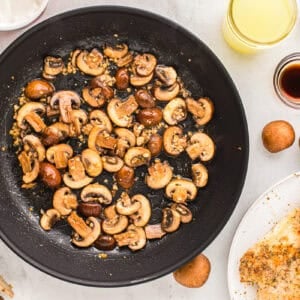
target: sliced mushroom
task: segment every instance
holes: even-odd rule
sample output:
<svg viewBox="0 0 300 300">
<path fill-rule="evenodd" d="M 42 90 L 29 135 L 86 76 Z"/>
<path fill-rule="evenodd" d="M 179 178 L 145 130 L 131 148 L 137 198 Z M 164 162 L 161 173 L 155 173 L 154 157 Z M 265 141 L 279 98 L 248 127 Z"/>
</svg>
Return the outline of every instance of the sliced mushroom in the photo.
<svg viewBox="0 0 300 300">
<path fill-rule="evenodd" d="M 103 106 L 106 100 L 102 93 L 102 89 L 101 88 L 97 88 L 85 87 L 82 91 L 82 96 L 83 98 L 91 107 L 96 108 Z"/>
<path fill-rule="evenodd" d="M 128 216 L 133 214 L 138 211 L 141 206 L 141 203 L 133 198 L 130 198 L 128 194 L 126 192 L 122 192 L 122 193 L 119 199 L 117 200 L 116 205 L 116 210 L 119 214 Z"/>
<path fill-rule="evenodd" d="M 116 148 L 116 155 L 117 155 L 122 158 L 123 158 L 127 149 L 135 146 L 136 140 L 135 136 L 133 132 L 125 128 L 115 128 L 115 134 L 116 134 L 118 138 Z"/>
<path fill-rule="evenodd" d="M 71 118 L 73 117 L 72 112 L 73 108 L 78 109 L 80 105 L 80 97 L 76 92 L 69 90 L 63 90 L 55 93 L 53 95 L 50 101 L 50 106 L 54 109 L 59 109 L 62 120 L 65 123 L 72 123 L 73 119 Z"/>
<path fill-rule="evenodd" d="M 63 141 L 68 137 L 70 133 L 70 129 L 68 125 L 61 122 L 56 122 L 45 128 L 42 135 L 42 143 L 46 146 L 51 146 L 59 143 Z"/>
<path fill-rule="evenodd" d="M 183 223 L 188 223 L 192 221 L 192 213 L 186 205 L 179 203 L 175 203 L 171 205 L 171 209 L 172 209 L 176 211 L 180 214 L 180 221 Z"/>
<path fill-rule="evenodd" d="M 24 174 L 23 177 L 23 182 L 26 183 L 30 183 L 34 181 L 38 176 L 39 172 L 39 161 L 37 158 L 33 158 L 32 155 L 30 156 L 24 151 L 23 151 L 18 155 L 18 159 L 20 163 Z"/>
<path fill-rule="evenodd" d="M 157 63 L 157 60 L 154 55 L 148 53 L 144 53 L 144 54 L 137 55 L 134 59 L 133 64 L 133 66 L 132 66 L 136 73 L 140 76 L 148 76 L 153 73 L 154 70 Z"/>
<path fill-rule="evenodd" d="M 186 103 L 185 102 L 182 98 L 176 98 L 172 100 L 171 100 L 165 107 L 163 111 L 163 117 L 166 122 L 170 125 L 175 125 L 182 121 L 186 119 L 187 115 Z"/>
<path fill-rule="evenodd" d="M 114 77 L 106 73 L 99 76 L 97 76 L 91 79 L 90 83 L 90 87 L 93 88 L 101 88 L 102 95 L 106 98 L 104 99 L 111 99 L 114 95 L 114 91 L 112 88 L 116 81 L 115 77 Z"/>
<path fill-rule="evenodd" d="M 208 171 L 206 167 L 202 164 L 200 163 L 196 163 L 198 164 L 193 164 L 192 167 L 193 181 L 197 187 L 201 187 L 199 188 L 206 186 L 208 181 Z"/>
<path fill-rule="evenodd" d="M 106 68 L 104 61 L 103 56 L 98 50 L 94 48 L 89 52 L 85 50 L 80 52 L 76 59 L 76 63 L 78 68 L 84 73 L 93 76 L 98 76 L 104 73 L 104 72 Z"/>
<path fill-rule="evenodd" d="M 81 154 L 81 159 L 84 166 L 85 170 L 89 176 L 93 177 L 97 177 L 98 176 L 102 173 L 103 167 L 103 165 L 102 160 L 97 151 L 90 149 L 84 149 Z"/>
<path fill-rule="evenodd" d="M 73 110 L 72 113 L 72 123 L 70 126 L 70 135 L 73 136 L 79 136 L 81 133 L 82 127 L 87 123 L 88 119 L 87 115 L 85 111 L 81 109 L 77 109 L 79 110 Z"/>
<path fill-rule="evenodd" d="M 67 167 L 68 165 L 68 161 L 73 155 L 73 150 L 71 146 L 67 144 L 59 144 L 57 145 L 51 146 L 51 147 L 47 149 L 46 156 L 48 161 L 55 164 L 56 168 L 58 169 L 62 169 Z"/>
<path fill-rule="evenodd" d="M 83 188 L 81 192 L 81 198 L 83 202 L 94 202 L 96 201 L 102 204 L 106 205 L 111 203 L 112 201 L 112 195 L 109 189 L 105 186 L 98 183 L 93 183 L 95 184 L 90 184 Z"/>
<path fill-rule="evenodd" d="M 44 114 L 46 110 L 44 105 L 42 103 L 34 102 L 28 102 L 22 106 L 19 110 L 17 116 L 17 123 L 18 127 L 22 129 L 26 129 L 25 120 L 36 132 L 40 132 L 43 131 L 46 127 L 45 123 L 39 115 L 38 113 L 43 114 Z"/>
<path fill-rule="evenodd" d="M 117 156 L 103 156 L 102 159 L 103 164 L 103 168 L 108 172 L 112 172 L 113 173 L 117 172 L 123 167 L 124 163 L 124 161 L 120 158 Z"/>
<path fill-rule="evenodd" d="M 43 68 L 44 74 L 46 74 L 48 76 L 52 76 L 54 77 L 61 73 L 62 73 L 64 67 L 64 63 L 61 57 L 57 57 L 47 56 L 44 60 L 44 70 Z M 46 79 L 48 79 L 47 77 Z"/>
<path fill-rule="evenodd" d="M 123 231 L 127 228 L 128 224 L 128 219 L 125 215 L 121 215 L 117 214 L 115 209 L 115 205 L 112 205 L 107 208 L 106 208 L 104 212 L 106 217 L 102 224 L 102 228 L 104 232 L 111 235 L 119 233 Z"/>
<path fill-rule="evenodd" d="M 68 164 L 69 172 L 72 177 L 74 181 L 79 181 L 85 178 L 85 169 L 81 160 L 81 158 L 80 156 L 76 156 L 68 160 Z"/>
<path fill-rule="evenodd" d="M 128 52 L 128 46 L 125 44 L 121 44 L 114 47 L 114 48 L 110 46 L 106 46 L 103 51 L 106 56 L 113 59 L 119 59 L 125 56 Z"/>
<path fill-rule="evenodd" d="M 117 143 L 117 139 L 111 136 L 107 131 L 104 130 L 100 131 L 96 138 L 95 144 L 96 142 L 96 147 L 99 151 L 99 147 L 101 149 L 105 149 L 114 150 L 116 147 Z"/>
<path fill-rule="evenodd" d="M 197 193 L 197 188 L 193 182 L 191 180 L 187 179 L 173 179 L 166 187 L 165 191 L 167 196 L 175 202 L 178 203 L 184 203 L 188 200 L 192 201 L 196 197 Z"/>
<path fill-rule="evenodd" d="M 70 188 L 66 187 L 59 188 L 61 189 L 56 190 L 53 196 L 53 201 L 52 203 L 54 208 L 63 216 L 69 215 L 72 211 L 76 209 L 78 205 L 77 198 L 75 194 L 71 192 Z"/>
<path fill-rule="evenodd" d="M 112 125 L 110 120 L 106 113 L 100 110 L 92 110 L 89 116 L 90 121 L 93 126 L 98 126 L 107 131 L 110 132 L 112 131 Z"/>
<path fill-rule="evenodd" d="M 130 95 L 127 100 L 122 102 L 121 100 L 116 98 L 111 100 L 109 103 L 107 107 L 107 112 L 109 116 L 113 123 L 120 127 L 129 127 L 132 123 L 132 118 L 133 120 L 132 113 L 138 108 L 138 104 L 135 100 L 134 96 Z"/>
<path fill-rule="evenodd" d="M 34 153 L 37 153 L 38 160 L 41 162 L 42 161 L 45 159 L 45 148 L 41 142 L 39 138 L 33 135 L 27 135 L 23 138 L 23 142 L 25 151 L 27 151 L 27 148 L 29 148 L 28 151 L 30 151 Z"/>
<path fill-rule="evenodd" d="M 77 57 L 81 52 L 81 50 L 77 49 L 75 49 L 71 54 L 71 64 L 73 68 L 73 69 L 76 73 L 76 68 L 77 64 L 76 63 Z"/>
<path fill-rule="evenodd" d="M 69 187 L 73 189 L 80 189 L 89 184 L 93 181 L 93 178 L 86 176 L 83 178 L 79 180 L 74 180 L 72 176 L 68 173 L 65 173 L 63 176 L 63 180 L 65 184 Z"/>
<path fill-rule="evenodd" d="M 177 74 L 174 68 L 169 66 L 161 65 L 157 65 L 155 69 L 155 71 L 156 75 L 165 86 L 170 86 L 174 84 L 176 82 L 177 78 Z"/>
<path fill-rule="evenodd" d="M 76 236 L 72 239 L 72 243 L 79 247 L 88 247 L 92 245 L 97 239 L 99 236 L 101 232 L 101 227 L 99 221 L 94 217 L 89 217 L 85 223 L 83 219 L 78 216 L 76 212 L 73 211 L 68 217 L 67 220 L 70 225 L 74 230 L 76 232 Z"/>
<path fill-rule="evenodd" d="M 199 98 L 196 102 L 195 100 L 191 98 L 187 98 L 186 101 L 188 111 L 192 113 L 195 120 L 197 124 L 201 126 L 206 124 L 212 119 L 214 111 L 214 106 L 212 101 L 208 98 Z"/>
<path fill-rule="evenodd" d="M 215 146 L 213 140 L 206 134 L 202 132 L 197 132 L 192 135 L 190 139 L 190 144 L 186 149 L 186 151 L 191 159 L 194 160 L 199 157 L 201 161 L 208 161 L 212 159 L 214 155 L 215 151 Z"/>
<path fill-rule="evenodd" d="M 174 156 L 178 155 L 185 150 L 185 149 L 187 145 L 187 141 L 186 136 L 183 135 L 183 131 L 180 127 L 176 126 L 170 126 L 164 131 L 163 138 L 163 142 L 164 150 L 169 154 Z"/>
<path fill-rule="evenodd" d="M 180 84 L 177 82 L 174 83 L 174 84 L 168 87 L 161 86 L 159 85 L 155 87 L 154 88 L 154 96 L 157 100 L 164 101 L 169 101 L 175 98 L 178 94 L 180 90 Z"/>
<path fill-rule="evenodd" d="M 140 208 L 134 213 L 130 215 L 130 217 L 133 221 L 134 226 L 143 227 L 149 222 L 151 215 L 151 205 L 149 200 L 144 196 L 140 194 L 136 194 L 131 198 L 132 202 L 136 202 L 140 203 Z"/>
<path fill-rule="evenodd" d="M 37 100 L 41 98 L 46 97 L 50 95 L 54 92 L 55 88 L 53 84 L 41 79 L 33 79 L 26 85 L 24 93 L 25 93 L 25 96 L 31 99 Z"/>
<path fill-rule="evenodd" d="M 43 213 L 41 218 L 40 221 L 40 226 L 46 231 L 50 231 L 53 226 L 60 218 L 60 213 L 55 209 L 49 209 L 44 213 Z"/>
<path fill-rule="evenodd" d="M 163 237 L 166 233 L 166 232 L 162 230 L 161 224 L 150 224 L 152 225 L 147 225 L 145 228 L 145 232 L 147 240 L 148 239 L 159 239 Z"/>
<path fill-rule="evenodd" d="M 169 233 L 172 232 L 176 231 L 179 228 L 181 220 L 180 214 L 177 211 L 167 207 L 162 210 L 163 215 L 162 218 L 161 226 L 162 230 Z"/>
<path fill-rule="evenodd" d="M 100 150 L 98 146 L 97 148 L 97 139 L 100 133 L 104 130 L 102 126 L 95 126 L 90 130 L 88 138 L 88 148 L 89 148 L 95 151 L 101 151 L 101 148 Z"/>
<path fill-rule="evenodd" d="M 117 59 L 116 63 L 119 68 L 122 67 L 124 67 L 131 63 L 133 60 L 133 56 L 131 52 L 128 52 L 126 55 L 118 59 Z"/>
<path fill-rule="evenodd" d="M 134 87 L 139 87 L 143 86 L 147 84 L 151 81 L 153 77 L 153 73 L 149 74 L 151 75 L 145 76 L 139 76 L 135 74 L 132 74 L 130 77 L 130 81 L 131 85 L 136 86 Z"/>
<path fill-rule="evenodd" d="M 140 166 L 144 164 L 148 164 L 150 161 L 151 157 L 151 153 L 148 149 L 141 147 L 131 147 L 126 153 L 124 157 L 124 160 L 126 164 L 130 167 L 136 167 Z"/>
<path fill-rule="evenodd" d="M 129 225 L 126 232 L 120 234 L 114 235 L 114 237 L 119 247 L 126 246 L 128 246 L 131 250 L 136 251 L 142 249 L 146 244 L 146 237 L 144 229 L 136 226 L 132 224 L 130 225 Z"/>
<path fill-rule="evenodd" d="M 172 169 L 169 165 L 167 161 L 163 162 L 163 163 L 159 160 L 155 160 L 155 161 L 148 169 L 148 173 L 150 174 L 146 176 L 146 182 L 149 187 L 153 189 L 160 189 L 165 187 L 170 181 L 172 179 L 173 173 Z"/>
</svg>

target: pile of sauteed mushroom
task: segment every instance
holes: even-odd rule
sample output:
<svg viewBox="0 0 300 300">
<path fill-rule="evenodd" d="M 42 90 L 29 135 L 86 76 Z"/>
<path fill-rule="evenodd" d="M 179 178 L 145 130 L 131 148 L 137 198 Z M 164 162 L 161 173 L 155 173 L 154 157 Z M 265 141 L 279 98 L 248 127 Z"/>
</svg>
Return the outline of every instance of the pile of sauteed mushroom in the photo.
<svg viewBox="0 0 300 300">
<path fill-rule="evenodd" d="M 51 207 L 42 212 L 39 225 L 45 230 L 49 232 L 58 220 L 66 220 L 73 230 L 72 243 L 78 247 L 88 247 L 93 246 L 104 251 L 125 246 L 134 251 L 144 248 L 148 239 L 158 239 L 178 229 L 182 223 L 190 223 L 193 217 L 188 203 L 195 199 L 199 188 L 205 187 L 208 181 L 208 170 L 205 164 L 213 158 L 215 150 L 214 142 L 209 135 L 205 133 L 205 126 L 212 118 L 214 111 L 213 102 L 208 98 L 193 99 L 191 95 L 185 88 L 174 67 L 158 63 L 159 58 L 149 53 L 138 53 L 130 50 L 125 43 L 115 46 L 106 46 L 100 49 L 85 50 L 77 49 L 72 52 L 67 63 L 61 57 L 47 56 L 44 60 L 44 65 L 41 78 L 33 79 L 25 86 L 14 115 L 15 121 L 11 132 L 23 174 L 23 188 L 33 188 L 39 184 L 44 184 L 53 191 Z M 133 194 L 131 190 L 137 180 L 136 175 L 137 168 L 147 166 L 147 171 L 144 178 L 137 178 L 154 191 L 163 189 L 169 204 L 161 209 L 161 223 L 151 224 L 152 204 L 145 194 Z M 88 78 L 80 94 L 72 89 L 57 90 L 55 86 L 62 76 L 71 76 L 76 73 Z M 177 159 L 182 155 L 186 155 L 192 161 L 189 178 L 183 177 L 174 170 L 168 160 L 159 158 L 161 154 Z M 100 177 L 104 174 L 110 174 L 121 193 L 115 198 L 114 188 L 106 184 Z M 188 117 L 194 121 L 193 131 L 186 132 L 182 124 Z M 81 145 L 78 149 L 74 149 L 74 140 Z"/>
</svg>

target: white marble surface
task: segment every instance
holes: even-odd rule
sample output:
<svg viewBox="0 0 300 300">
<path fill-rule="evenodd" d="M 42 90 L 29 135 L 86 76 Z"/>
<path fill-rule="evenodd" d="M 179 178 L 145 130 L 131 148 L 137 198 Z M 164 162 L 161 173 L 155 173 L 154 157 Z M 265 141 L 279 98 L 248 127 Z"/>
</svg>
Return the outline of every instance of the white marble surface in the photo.
<svg viewBox="0 0 300 300">
<path fill-rule="evenodd" d="M 227 270 L 227 259 L 232 238 L 239 222 L 247 209 L 264 190 L 279 179 L 300 169 L 300 156 L 298 144 L 298 139 L 300 132 L 300 112 L 283 106 L 276 97 L 272 85 L 272 77 L 275 66 L 281 58 L 292 52 L 299 51 L 300 26 L 298 22 L 290 37 L 277 47 L 255 56 L 242 56 L 232 51 L 224 42 L 221 32 L 221 23 L 226 10 L 228 0 L 166 0 L 162 1 L 138 0 L 117 1 L 113 0 L 50 0 L 45 12 L 36 23 L 63 11 L 86 6 L 110 4 L 115 5 L 123 5 L 145 9 L 157 13 L 174 20 L 191 31 L 203 40 L 217 55 L 230 73 L 238 88 L 245 108 L 248 121 L 250 137 L 250 155 L 248 172 L 243 192 L 239 202 L 230 220 L 217 238 L 204 252 L 211 259 L 212 269 L 208 282 L 200 289 L 187 289 L 176 284 L 171 275 L 151 282 L 132 287 L 111 289 L 84 287 L 67 283 L 42 273 L 24 262 L 10 250 L 0 240 L 0 274 L 4 275 L 14 286 L 16 300 L 43 300 L 62 299 L 66 300 L 97 299 L 146 299 L 189 299 L 224 300 L 229 299 L 226 274 Z M 286 151 L 272 156 L 263 149 L 260 138 L 261 131 L 265 123 L 274 119 L 286 119 L 292 123 L 296 131 L 297 139 L 294 145 Z M 12 32 L 0 32 L 0 51 L 4 50 L 6 46 L 21 34 L 25 29 Z"/>
</svg>

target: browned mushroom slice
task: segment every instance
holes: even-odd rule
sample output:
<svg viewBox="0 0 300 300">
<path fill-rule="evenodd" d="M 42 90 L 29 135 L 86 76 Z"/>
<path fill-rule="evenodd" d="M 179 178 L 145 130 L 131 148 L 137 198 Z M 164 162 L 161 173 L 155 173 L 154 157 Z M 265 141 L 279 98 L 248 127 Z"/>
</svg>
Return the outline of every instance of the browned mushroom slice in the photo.
<svg viewBox="0 0 300 300">
<path fill-rule="evenodd" d="M 105 102 L 105 98 L 102 94 L 102 90 L 101 88 L 97 88 L 85 87 L 82 91 L 82 96 L 85 101 L 92 107 L 97 108 L 103 106 Z"/>
<path fill-rule="evenodd" d="M 139 209 L 134 213 L 130 215 L 130 219 L 132 219 L 134 225 L 139 227 L 143 227 L 149 222 L 151 215 L 151 205 L 149 200 L 144 196 L 140 194 L 135 194 L 131 199 L 133 203 L 138 202 L 140 205 Z"/>
<path fill-rule="evenodd" d="M 96 201 L 102 204 L 106 205 L 111 203 L 112 201 L 112 195 L 109 189 L 105 186 L 98 183 L 93 183 L 95 184 L 90 184 L 83 188 L 81 192 L 81 198 L 83 202 L 94 202 Z"/>
<path fill-rule="evenodd" d="M 97 135 L 95 143 L 96 143 L 96 148 L 99 149 L 107 149 L 114 150 L 117 144 L 117 139 L 111 136 L 108 132 L 103 130 L 104 131 L 99 132 L 99 134 Z"/>
<path fill-rule="evenodd" d="M 155 69 L 155 71 L 156 75 L 165 86 L 170 86 L 174 84 L 176 82 L 177 78 L 177 74 L 174 68 L 169 66 L 161 65 L 157 65 Z"/>
<path fill-rule="evenodd" d="M 82 163 L 81 158 L 80 156 L 76 156 L 68 160 L 68 164 L 69 172 L 72 177 L 74 181 L 79 181 L 85 178 L 85 169 Z"/>
<path fill-rule="evenodd" d="M 132 224 L 130 225 L 129 225 L 126 232 L 119 234 L 113 235 L 116 240 L 119 247 L 126 246 L 128 246 L 131 250 L 136 251 L 142 249 L 146 244 L 146 237 L 144 229 L 136 226 Z"/>
<path fill-rule="evenodd" d="M 124 67 L 131 63 L 133 60 L 133 56 L 131 52 L 128 52 L 126 55 L 118 59 L 117 59 L 116 63 L 118 67 Z"/>
<path fill-rule="evenodd" d="M 186 205 L 179 203 L 175 203 L 171 205 L 171 209 L 172 209 L 176 211 L 180 214 L 180 221 L 183 223 L 188 223 L 192 221 L 192 213 Z"/>
<path fill-rule="evenodd" d="M 35 102 L 28 102 L 22 106 L 19 110 L 17 114 L 17 123 L 18 127 L 22 129 L 26 129 L 26 125 L 25 122 L 26 122 L 37 132 L 42 132 L 46 127 L 45 123 L 39 115 L 40 112 L 40 114 L 44 114 L 46 109 L 45 110 L 45 106 L 41 103 Z"/>
<path fill-rule="evenodd" d="M 96 76 L 103 74 L 106 68 L 104 61 L 103 56 L 98 50 L 94 48 L 89 52 L 85 50 L 80 52 L 76 59 L 77 67 L 84 73 L 89 75 Z"/>
<path fill-rule="evenodd" d="M 130 77 L 130 81 L 131 85 L 136 86 L 134 87 L 139 87 L 143 86 L 147 84 L 151 81 L 153 77 L 153 73 L 149 74 L 151 75 L 145 76 L 139 76 L 136 74 L 132 74 Z"/>
<path fill-rule="evenodd" d="M 106 113 L 100 110 L 94 110 L 90 112 L 89 118 L 90 120 L 92 125 L 95 126 L 101 127 L 102 129 L 107 131 L 110 132 L 112 131 L 112 125 L 110 120 Z"/>
<path fill-rule="evenodd" d="M 77 200 L 77 196 L 73 193 L 71 192 L 70 188 L 66 187 L 59 188 L 61 189 L 56 190 L 53 196 L 52 204 L 55 209 L 63 216 L 69 215 L 72 211 L 73 210 L 77 208 L 78 204 Z"/>
<path fill-rule="evenodd" d="M 157 159 L 148 169 L 148 173 L 150 174 L 146 176 L 146 182 L 149 187 L 153 189 L 160 189 L 164 187 L 169 183 L 172 178 L 173 174 L 172 168 L 169 165 L 167 161 L 163 162 L 163 163 Z"/>
<path fill-rule="evenodd" d="M 101 158 L 97 151 L 90 149 L 84 149 L 81 154 L 81 159 L 84 166 L 85 170 L 89 176 L 94 177 L 98 176 L 102 173 L 103 167 L 102 159 Z"/>
<path fill-rule="evenodd" d="M 87 123 L 88 119 L 87 115 L 85 111 L 81 109 L 77 109 L 79 110 L 73 110 L 72 113 L 72 122 L 70 126 L 70 134 L 73 138 L 75 135 L 75 137 L 80 135 L 82 130 L 82 127 Z"/>
<path fill-rule="evenodd" d="M 61 57 L 57 57 L 47 56 L 44 60 L 44 74 L 48 75 L 49 76 L 56 76 L 62 72 L 64 67 L 64 63 Z M 46 79 L 48 79 L 47 77 Z"/>
<path fill-rule="evenodd" d="M 108 172 L 114 173 L 119 171 L 123 166 L 124 165 L 124 161 L 120 158 L 117 156 L 103 156 L 102 159 L 103 164 L 103 168 Z"/>
<path fill-rule="evenodd" d="M 167 207 L 162 210 L 163 215 L 162 218 L 161 227 L 163 231 L 170 233 L 175 231 L 179 228 L 180 224 L 180 214 L 176 211 L 172 209 Z"/>
<path fill-rule="evenodd" d="M 159 85 L 155 87 L 154 88 L 154 96 L 157 100 L 164 101 L 169 101 L 175 98 L 178 94 L 180 90 L 180 84 L 177 82 L 174 83 L 174 84 L 168 87 L 166 87 Z"/>
<path fill-rule="evenodd" d="M 106 56 L 113 59 L 119 59 L 125 56 L 128 52 L 128 46 L 125 44 L 122 44 L 118 45 L 116 47 L 106 46 L 103 51 Z"/>
<path fill-rule="evenodd" d="M 59 144 L 48 148 L 46 154 L 47 160 L 52 163 L 54 163 L 57 169 L 62 169 L 67 167 L 68 165 L 68 161 L 73 155 L 73 150 L 71 146 L 67 144 Z"/>
<path fill-rule="evenodd" d="M 194 160 L 197 158 L 201 158 L 199 159 L 203 161 L 208 161 L 212 159 L 214 155 L 215 151 L 215 146 L 213 140 L 206 134 L 202 132 L 198 132 L 196 133 L 195 133 L 191 136 L 189 144 L 190 144 L 186 149 L 186 151 L 191 159 Z"/>
<path fill-rule="evenodd" d="M 42 143 L 46 146 L 51 146 L 59 143 L 66 139 L 68 136 L 69 138 L 70 129 L 68 125 L 61 122 L 56 122 L 45 128 L 42 135 Z"/>
<path fill-rule="evenodd" d="M 118 138 L 116 148 L 116 153 L 119 157 L 123 158 L 127 149 L 135 146 L 136 140 L 135 136 L 133 132 L 125 128 L 115 128 L 115 134 L 116 134 Z"/>
<path fill-rule="evenodd" d="M 130 95 L 126 101 L 120 101 L 122 100 L 116 98 L 111 100 L 108 105 L 107 108 L 107 112 L 110 118 L 114 124 L 120 127 L 128 127 L 132 124 L 133 116 L 132 118 L 132 113 L 138 108 L 138 104 L 135 100 L 134 96 Z"/>
<path fill-rule="evenodd" d="M 102 228 L 104 232 L 111 235 L 119 233 L 123 231 L 127 228 L 128 224 L 128 218 L 124 215 L 118 215 L 115 209 L 115 205 L 111 205 L 104 210 L 105 217 L 106 217 L 102 224 Z"/>
<path fill-rule="evenodd" d="M 116 79 L 110 75 L 106 74 L 102 74 L 102 75 L 92 78 L 90 82 L 90 87 L 93 88 L 101 88 L 102 90 L 102 94 L 105 98 L 106 99 L 111 99 L 114 95 L 114 91 L 112 87 L 115 83 Z"/>
<path fill-rule="evenodd" d="M 133 68 L 137 74 L 137 75 L 142 76 L 149 76 L 154 70 L 157 63 L 157 61 L 154 55 L 148 53 L 144 53 L 144 54 L 137 55 L 134 59 L 133 64 Z"/>
<path fill-rule="evenodd" d="M 39 166 L 39 161 L 38 159 L 28 155 L 25 151 L 23 151 L 19 154 L 18 159 L 20 163 L 24 174 L 23 177 L 23 182 L 26 183 L 30 183 L 34 181 L 38 176 L 40 167 Z"/>
<path fill-rule="evenodd" d="M 32 80 L 26 85 L 24 93 L 25 93 L 25 96 L 31 99 L 37 100 L 41 98 L 46 97 L 50 95 L 54 92 L 55 88 L 53 84 L 41 79 L 35 79 L 33 80 Z"/>
<path fill-rule="evenodd" d="M 66 185 L 72 189 L 80 189 L 89 184 L 93 181 L 93 178 L 86 176 L 83 179 L 79 180 L 74 180 L 72 176 L 68 173 L 65 173 L 63 176 L 63 180 L 65 184 Z"/>
<path fill-rule="evenodd" d="M 45 152 L 46 154 L 45 148 L 41 142 L 39 138 L 33 135 L 26 135 L 23 139 L 24 149 L 28 152 L 37 153 L 38 160 L 41 162 L 42 161 L 45 159 Z"/>
<path fill-rule="evenodd" d="M 197 188 L 193 182 L 191 180 L 187 179 L 174 179 L 170 181 L 170 182 L 166 187 L 166 195 L 175 202 L 178 203 L 186 203 L 187 200 L 191 200 L 190 201 L 194 200 L 197 194 Z"/>
<path fill-rule="evenodd" d="M 159 223 L 160 224 L 155 224 L 147 225 L 145 228 L 145 232 L 147 240 L 148 239 L 159 239 L 163 237 L 166 233 L 166 232 L 162 230 L 161 224 Z"/>
<path fill-rule="evenodd" d="M 72 243 L 79 247 L 88 247 L 92 245 L 97 239 L 99 236 L 101 232 L 101 227 L 99 221 L 94 217 L 89 217 L 86 222 L 81 218 L 77 215 L 77 213 L 73 211 L 68 217 L 67 220 L 70 225 L 74 230 L 76 233 L 75 237 L 72 239 Z"/>
<path fill-rule="evenodd" d="M 140 166 L 144 164 L 148 164 L 151 158 L 151 153 L 148 149 L 141 147 L 131 147 L 126 153 L 124 157 L 124 160 L 126 164 L 130 167 L 136 167 Z"/>
<path fill-rule="evenodd" d="M 126 192 L 122 192 L 122 193 L 119 199 L 117 200 L 116 205 L 116 211 L 121 215 L 125 215 L 129 216 L 138 211 L 138 210 L 141 206 L 141 204 L 133 199 L 132 200 Z"/>
<path fill-rule="evenodd" d="M 63 123 L 72 123 L 72 112 L 73 108 L 78 109 L 80 105 L 80 97 L 76 92 L 69 90 L 63 90 L 55 93 L 53 95 L 50 101 L 50 106 L 54 109 L 59 109 Z"/>
<path fill-rule="evenodd" d="M 189 111 L 193 114 L 193 117 L 198 125 L 204 125 L 206 124 L 212 119 L 214 111 L 214 106 L 212 101 L 208 98 L 199 98 L 196 102 L 195 100 L 191 98 L 187 98 L 186 101 L 187 107 Z"/>
<path fill-rule="evenodd" d="M 208 181 L 208 171 L 206 167 L 202 164 L 200 163 L 196 163 L 198 164 L 193 164 L 192 167 L 193 181 L 197 187 L 201 187 L 199 188 L 206 186 Z"/>
<path fill-rule="evenodd" d="M 180 127 L 176 126 L 169 126 L 165 131 L 163 135 L 163 142 L 164 150 L 169 154 L 175 156 L 179 155 L 180 153 L 184 151 L 187 145 L 187 141 L 186 136 L 183 135 L 183 131 Z"/>
<path fill-rule="evenodd" d="M 48 209 L 47 211 L 42 214 L 40 221 L 40 226 L 46 231 L 50 231 L 53 226 L 60 218 L 60 213 L 55 209 Z"/>
<path fill-rule="evenodd" d="M 182 98 L 176 98 L 172 100 L 165 106 L 165 107 L 163 111 L 163 117 L 166 123 L 170 125 L 175 125 L 182 121 L 186 119 L 187 115 L 186 103 L 185 102 Z"/>
<path fill-rule="evenodd" d="M 76 64 L 77 57 L 81 52 L 81 50 L 77 49 L 75 49 L 71 54 L 71 64 L 73 68 L 73 70 L 75 70 L 76 72 L 77 62 Z"/>
</svg>

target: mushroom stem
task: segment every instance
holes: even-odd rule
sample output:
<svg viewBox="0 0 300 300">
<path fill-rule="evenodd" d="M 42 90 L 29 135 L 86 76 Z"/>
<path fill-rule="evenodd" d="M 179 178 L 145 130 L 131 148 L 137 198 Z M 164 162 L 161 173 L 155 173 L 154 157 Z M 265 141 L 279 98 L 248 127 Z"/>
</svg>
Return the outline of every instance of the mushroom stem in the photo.
<svg viewBox="0 0 300 300">
<path fill-rule="evenodd" d="M 24 118 L 31 126 L 36 132 L 39 132 L 43 131 L 46 127 L 46 126 L 44 122 L 40 116 L 34 112 L 29 112 Z"/>
<path fill-rule="evenodd" d="M 92 231 L 92 229 L 85 223 L 83 219 L 79 217 L 77 213 L 73 211 L 67 218 L 67 220 L 70 225 L 76 233 L 78 233 L 83 239 L 87 237 Z"/>
</svg>

